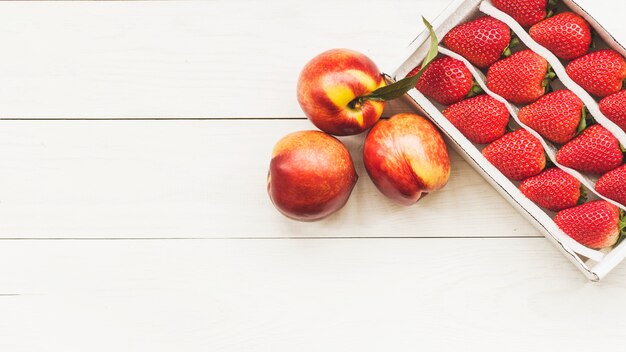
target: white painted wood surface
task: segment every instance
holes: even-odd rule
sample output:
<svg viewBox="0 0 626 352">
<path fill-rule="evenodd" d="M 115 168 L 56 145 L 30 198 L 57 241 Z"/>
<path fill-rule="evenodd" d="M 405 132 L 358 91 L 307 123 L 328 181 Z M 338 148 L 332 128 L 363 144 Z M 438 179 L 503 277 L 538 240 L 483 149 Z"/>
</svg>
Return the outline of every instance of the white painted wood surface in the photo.
<svg viewBox="0 0 626 352">
<path fill-rule="evenodd" d="M 273 207 L 266 191 L 266 178 L 271 152 L 275 142 L 291 131 L 312 128 L 307 120 L 100 121 L 30 121 L 2 121 L 0 144 L 13 152 L 0 154 L 0 195 L 0 238 L 65 237 L 213 237 L 273 237 L 294 236 L 317 237 L 472 237 L 537 236 L 536 231 L 501 197 L 454 153 L 452 178 L 448 186 L 437 195 L 430 195 L 413 207 L 397 206 L 377 191 L 362 165 L 361 147 L 364 136 L 344 138 L 354 157 L 360 178 L 347 207 L 327 220 L 313 223 L 296 223 L 282 216 Z M 510 226 L 505 232 L 501 226 L 485 226 L 485 222 Z"/>
<path fill-rule="evenodd" d="M 420 14 L 433 19 L 448 1 L 426 0 L 362 1 L 344 0 L 306 2 L 276 1 L 114 2 L 0 2 L 0 119 L 0 351 L 328 351 L 501 350 L 614 348 L 626 342 L 623 297 L 626 293 L 626 266 L 621 265 L 601 283 L 590 283 L 453 152 L 453 178 L 446 188 L 408 209 L 395 206 L 378 194 L 358 161 L 362 136 L 344 139 L 354 155 L 361 178 L 346 209 L 324 222 L 303 225 L 284 219 L 272 208 L 265 191 L 266 170 L 273 143 L 289 131 L 312 128 L 297 106 L 294 89 L 299 69 L 312 56 L 331 47 L 349 47 L 366 53 L 389 73 L 402 61 L 406 46 L 421 30 Z M 625 43 L 620 14 L 625 5 L 616 0 L 599 2 L 579 1 Z M 389 113 L 402 109 L 398 103 Z"/>
</svg>

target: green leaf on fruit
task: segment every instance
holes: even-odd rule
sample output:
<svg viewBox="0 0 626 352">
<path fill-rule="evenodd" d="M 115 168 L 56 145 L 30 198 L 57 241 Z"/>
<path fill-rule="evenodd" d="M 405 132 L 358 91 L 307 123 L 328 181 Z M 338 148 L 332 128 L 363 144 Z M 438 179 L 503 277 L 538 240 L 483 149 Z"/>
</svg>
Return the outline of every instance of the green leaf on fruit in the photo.
<svg viewBox="0 0 626 352">
<path fill-rule="evenodd" d="M 422 63 L 422 67 L 418 73 L 412 76 L 401 79 L 393 83 L 378 89 L 365 96 L 357 98 L 358 102 L 362 102 L 368 100 L 386 101 L 395 99 L 402 96 L 411 89 L 414 88 L 418 81 L 430 64 L 438 55 L 438 39 L 430 23 L 424 18 L 422 18 L 425 25 L 430 33 L 430 47 L 425 59 Z"/>
</svg>

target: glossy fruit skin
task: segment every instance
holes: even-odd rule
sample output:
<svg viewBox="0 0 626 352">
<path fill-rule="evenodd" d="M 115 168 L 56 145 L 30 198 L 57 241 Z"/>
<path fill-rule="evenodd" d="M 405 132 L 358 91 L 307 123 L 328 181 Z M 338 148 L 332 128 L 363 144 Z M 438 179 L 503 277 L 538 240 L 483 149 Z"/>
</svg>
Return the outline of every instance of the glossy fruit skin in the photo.
<svg viewBox="0 0 626 352">
<path fill-rule="evenodd" d="M 499 59 L 511 42 L 511 31 L 505 23 L 490 16 L 485 16 L 472 21 L 461 24 L 455 27 L 445 35 L 442 42 L 449 49 L 464 57 L 474 65 L 480 68 L 487 68 Z"/>
<path fill-rule="evenodd" d="M 533 103 L 524 107 L 519 110 L 518 117 L 522 122 L 553 143 L 562 144 L 569 142 L 576 134 L 581 120 L 584 107 L 584 103 L 572 92 L 568 90 L 559 90 L 545 95 Z"/>
<path fill-rule="evenodd" d="M 492 0 L 493 5 L 497 8 L 513 17 L 518 23 L 524 27 L 529 27 L 537 23 L 546 18 L 548 1 L 546 0 Z"/>
<path fill-rule="evenodd" d="M 501 137 L 505 134 L 510 115 L 505 105 L 486 94 L 463 100 L 448 107 L 443 114 L 462 134 L 472 142 L 478 144 L 485 144 L 490 143 Z"/>
<path fill-rule="evenodd" d="M 548 63 L 544 58 L 530 50 L 523 50 L 513 54 L 509 57 L 496 62 L 488 69 L 487 80 L 487 85 L 490 90 L 512 103 L 520 105 L 524 105 L 532 103 L 544 95 L 545 91 L 544 81 L 548 70 Z"/>
<path fill-rule="evenodd" d="M 443 105 L 449 105 L 457 102 L 463 99 L 470 94 L 473 84 L 473 76 L 463 62 L 447 56 L 443 56 L 432 61 L 418 81 L 415 88 L 428 97 Z M 406 76 L 409 77 L 415 75 L 420 71 L 421 66 L 417 66 Z"/>
<path fill-rule="evenodd" d="M 595 174 L 603 174 L 621 165 L 623 160 L 623 156 L 618 141 L 607 129 L 597 123 L 584 130 L 581 134 L 565 145 L 556 153 L 556 161 L 564 166 L 583 172 Z"/>
<path fill-rule="evenodd" d="M 292 133 L 281 139 L 274 147 L 268 175 L 268 193 L 273 203 L 280 212 L 291 219 L 302 221 L 314 221 L 322 219 L 341 209 L 347 201 L 358 178 L 350 154 L 346 148 L 338 139 L 319 131 L 303 131 Z"/>
<path fill-rule="evenodd" d="M 604 98 L 599 102 L 599 107 L 603 115 L 620 127 L 622 129 L 626 131 L 626 90 L 620 90 L 619 92 L 615 93 Z"/>
<path fill-rule="evenodd" d="M 622 88 L 623 82 L 626 78 L 626 62 L 620 54 L 613 50 L 600 50 L 581 57 L 569 63 L 566 68 L 567 75 L 589 93 L 601 97 L 605 97 L 617 92 Z"/>
<path fill-rule="evenodd" d="M 363 158 L 366 169 L 373 182 L 382 193 L 399 204 L 406 205 L 411 205 L 417 202 L 423 195 L 440 189 L 446 185 L 450 175 L 450 160 L 444 140 L 436 128 L 425 118 L 414 114 L 402 113 L 394 116 L 387 120 L 383 118 L 371 129 L 365 140 L 363 154 Z"/>
<path fill-rule="evenodd" d="M 610 171 L 599 178 L 595 186 L 595 190 L 602 195 L 619 203 L 626 206 L 626 165 L 623 165 Z"/>
<path fill-rule="evenodd" d="M 580 188 L 581 186 L 578 180 L 564 171 L 557 168 L 550 168 L 535 176 L 525 179 L 519 186 L 520 191 L 527 197 L 538 205 L 552 211 L 558 211 L 576 206 L 581 196 Z"/>
<path fill-rule="evenodd" d="M 592 41 L 591 29 L 589 23 L 580 16 L 572 12 L 564 12 L 548 18 L 536 24 L 530 28 L 529 34 L 536 42 L 545 47 L 558 57 L 565 60 L 572 60 L 587 54 L 590 48 Z"/>
<path fill-rule="evenodd" d="M 527 131 L 522 128 L 506 134 L 501 138 L 493 142 L 483 149 L 482 155 L 507 177 L 513 180 L 522 180 L 537 175 L 545 168 L 546 160 L 544 150 L 539 140 Z"/>
<path fill-rule="evenodd" d="M 355 51 L 344 49 L 332 49 L 317 56 L 307 63 L 299 76 L 297 88 L 297 97 L 300 105 L 305 114 L 317 128 L 330 134 L 341 136 L 357 134 L 363 132 L 375 124 L 381 116 L 385 104 L 381 101 L 368 100 L 357 106 L 351 106 L 354 99 L 368 94 L 385 85 L 384 79 L 374 62 L 364 55 Z"/>
<path fill-rule="evenodd" d="M 566 234 L 581 244 L 593 249 L 601 249 L 610 247 L 614 245 L 618 239 L 620 234 L 619 224 L 620 218 L 619 208 L 606 201 L 600 200 L 586 203 L 573 208 L 566 209 L 559 212 L 556 216 L 554 221 Z"/>
</svg>

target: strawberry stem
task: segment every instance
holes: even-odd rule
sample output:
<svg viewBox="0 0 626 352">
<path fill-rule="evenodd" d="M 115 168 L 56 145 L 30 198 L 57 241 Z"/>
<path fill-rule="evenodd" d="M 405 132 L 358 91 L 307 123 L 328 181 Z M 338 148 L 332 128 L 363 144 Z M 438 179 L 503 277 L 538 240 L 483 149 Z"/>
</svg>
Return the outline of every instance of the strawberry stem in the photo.
<svg viewBox="0 0 626 352">
<path fill-rule="evenodd" d="M 436 34 L 433 29 L 431 24 L 423 17 L 422 18 L 424 23 L 430 33 L 430 47 L 425 59 L 422 63 L 422 66 L 418 73 L 412 76 L 401 79 L 393 83 L 377 89 L 367 95 L 356 98 L 348 104 L 351 106 L 358 106 L 362 104 L 367 100 L 384 101 L 392 100 L 401 97 L 411 89 L 414 88 L 420 78 L 428 67 L 437 56 L 438 54 L 438 40 Z"/>
</svg>

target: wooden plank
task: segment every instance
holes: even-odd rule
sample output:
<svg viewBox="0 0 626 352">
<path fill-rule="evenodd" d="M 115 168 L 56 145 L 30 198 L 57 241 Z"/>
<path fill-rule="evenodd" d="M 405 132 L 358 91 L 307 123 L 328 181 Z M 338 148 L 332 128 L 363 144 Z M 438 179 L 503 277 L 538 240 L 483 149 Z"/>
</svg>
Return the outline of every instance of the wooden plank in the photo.
<svg viewBox="0 0 626 352">
<path fill-rule="evenodd" d="M 268 2 L 259 7 L 257 1 L 218 1 L 60 2 L 0 2 L 0 40 L 3 44 L 3 55 L 0 64 L 0 107 L 0 118 L 21 117 L 67 118 L 116 117 L 303 117 L 295 98 L 295 86 L 300 69 L 313 56 L 329 48 L 346 47 L 364 52 L 374 60 L 382 71 L 393 72 L 407 56 L 406 47 L 423 28 L 420 17 L 435 18 L 450 1 L 405 0 L 361 2 L 356 0 L 295 2 L 285 0 Z M 626 42 L 626 32 L 621 30 L 620 11 L 613 10 L 624 6 L 617 0 L 578 0 L 580 4 L 591 11 L 621 42 Z"/>
<path fill-rule="evenodd" d="M 303 116 L 295 98 L 295 87 L 299 71 L 310 58 L 330 48 L 345 47 L 364 52 L 378 63 L 381 70 L 392 72 L 401 61 L 400 53 L 422 29 L 421 14 L 433 19 L 450 1 L 405 0 L 361 2 L 356 0 L 296 2 L 284 0 L 267 2 L 260 6 L 257 1 L 219 1 L 59 2 L 0 2 L 0 40 L 3 44 L 3 55 L 0 65 L 0 95 L 1 117 L 177 117 L 296 117 Z M 394 20 L 384 21 L 383 14 Z"/>
<path fill-rule="evenodd" d="M 544 239 L 373 239 L 327 240 L 239 240 L 1 241 L 0 250 L 0 349 L 7 351 L 149 351 L 335 351 L 484 350 L 485 343 L 512 351 L 542 350 L 552 347 L 576 350 L 620 345 L 626 341 L 623 331 L 626 308 L 615 299 L 626 295 L 626 267 L 620 266 L 602 283 L 590 283 Z"/>
<path fill-rule="evenodd" d="M 213 120 L 191 121 L 67 121 L 1 121 L 0 129 L 0 238 L 95 237 L 305 237 L 451 237 L 537 236 L 537 232 L 498 194 L 456 154 L 452 153 L 452 174 L 450 183 L 444 190 L 428 196 L 413 207 L 397 206 L 380 194 L 371 182 L 362 165 L 360 150 L 364 136 L 343 138 L 353 155 L 360 179 L 347 206 L 339 213 L 322 222 L 307 224 L 287 220 L 273 208 L 266 191 L 266 178 L 272 147 L 286 133 L 313 127 L 307 120 Z"/>
</svg>

